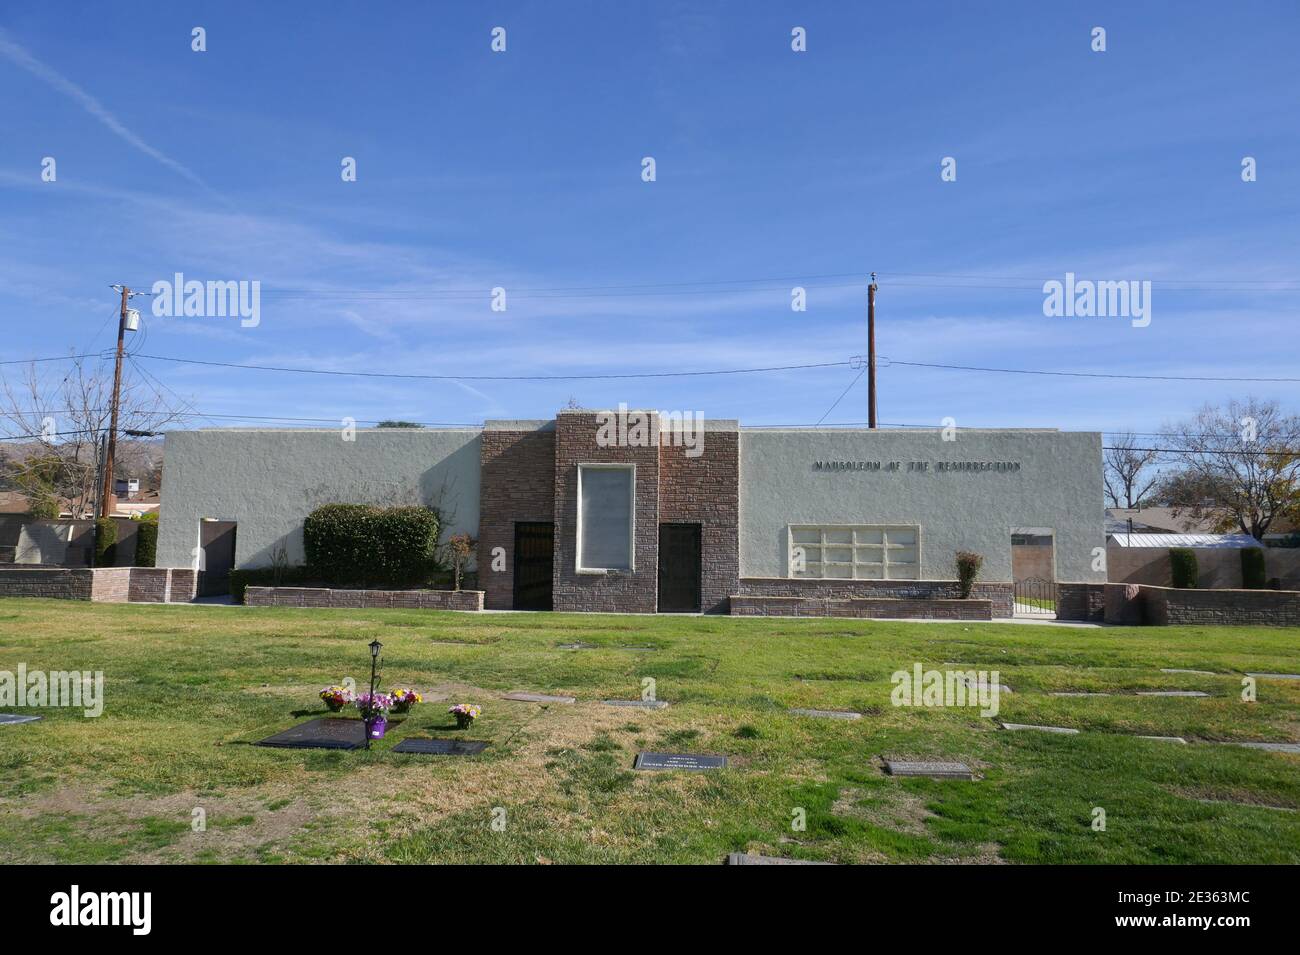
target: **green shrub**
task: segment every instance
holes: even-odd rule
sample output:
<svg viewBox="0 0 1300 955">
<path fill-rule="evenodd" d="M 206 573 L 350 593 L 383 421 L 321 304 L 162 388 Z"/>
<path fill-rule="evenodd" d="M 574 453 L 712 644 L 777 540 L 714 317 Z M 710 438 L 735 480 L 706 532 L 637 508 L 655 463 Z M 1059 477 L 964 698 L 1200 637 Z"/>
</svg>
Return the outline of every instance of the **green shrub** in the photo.
<svg viewBox="0 0 1300 955">
<path fill-rule="evenodd" d="M 1243 548 L 1240 553 L 1243 588 L 1248 589 L 1264 589 L 1266 585 L 1265 553 L 1262 548 L 1257 547 Z"/>
<path fill-rule="evenodd" d="M 37 494 L 28 497 L 29 503 L 28 516 L 34 520 L 54 520 L 58 518 L 60 511 L 59 501 L 51 494 Z"/>
<path fill-rule="evenodd" d="M 439 522 L 436 511 L 418 506 L 383 508 L 369 505 L 334 504 L 315 509 L 304 522 L 304 543 L 307 567 L 328 585 L 404 587 L 421 584 L 435 569 Z"/>
<path fill-rule="evenodd" d="M 1169 552 L 1171 567 L 1172 584 L 1173 588 L 1192 589 L 1198 587 L 1198 564 L 1194 550 L 1187 548 L 1171 548 Z"/>
<path fill-rule="evenodd" d="M 982 566 L 983 558 L 981 554 L 965 551 L 958 551 L 955 558 L 959 589 L 961 599 L 969 599 L 975 582 Z"/>
<path fill-rule="evenodd" d="M 142 567 L 155 567 L 156 553 L 159 526 L 156 513 L 142 516 L 139 520 L 136 541 L 135 566 Z"/>
<path fill-rule="evenodd" d="M 108 567 L 113 566 L 116 553 L 117 530 L 115 521 L 109 517 L 101 517 L 96 520 L 95 525 L 94 556 L 94 567 Z"/>
</svg>

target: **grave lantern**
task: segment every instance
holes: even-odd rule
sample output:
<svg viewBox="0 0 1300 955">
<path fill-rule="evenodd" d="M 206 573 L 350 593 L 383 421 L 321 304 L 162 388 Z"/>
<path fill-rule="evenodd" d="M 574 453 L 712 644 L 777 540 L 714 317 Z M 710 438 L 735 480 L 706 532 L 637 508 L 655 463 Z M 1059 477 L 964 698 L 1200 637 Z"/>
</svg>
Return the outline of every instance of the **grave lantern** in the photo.
<svg viewBox="0 0 1300 955">
<path fill-rule="evenodd" d="M 369 706 L 373 708 L 375 695 L 377 674 L 376 672 L 377 664 L 382 648 L 382 644 L 377 638 L 369 644 L 372 662 L 369 695 Z M 366 720 L 365 733 L 366 749 L 369 750 L 371 745 L 371 736 L 369 720 Z"/>
</svg>

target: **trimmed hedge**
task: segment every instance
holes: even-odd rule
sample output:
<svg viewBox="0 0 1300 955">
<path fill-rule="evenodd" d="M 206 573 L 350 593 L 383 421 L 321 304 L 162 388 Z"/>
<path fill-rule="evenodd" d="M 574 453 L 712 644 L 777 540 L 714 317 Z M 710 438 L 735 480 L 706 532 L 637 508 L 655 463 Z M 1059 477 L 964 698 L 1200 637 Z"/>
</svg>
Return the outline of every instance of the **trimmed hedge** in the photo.
<svg viewBox="0 0 1300 955">
<path fill-rule="evenodd" d="M 154 567 L 156 562 L 156 555 L 159 526 L 155 514 L 139 519 L 136 540 L 135 567 Z"/>
<path fill-rule="evenodd" d="M 95 523 L 94 556 L 93 566 L 100 567 L 113 567 L 116 553 L 117 528 L 113 519 L 109 517 L 102 517 L 97 519 Z"/>
<path fill-rule="evenodd" d="M 1266 585 L 1265 553 L 1262 548 L 1256 547 L 1242 549 L 1240 553 L 1243 589 L 1264 589 Z"/>
<path fill-rule="evenodd" d="M 307 566 L 313 575 L 328 585 L 357 586 L 375 585 L 398 588 L 418 585 L 437 569 L 436 549 L 439 531 L 439 517 L 432 509 L 415 506 L 383 508 L 371 505 L 333 504 L 315 509 L 304 522 L 304 543 Z"/>
<path fill-rule="evenodd" d="M 1187 548 L 1171 548 L 1169 552 L 1171 567 L 1172 587 L 1186 589 L 1195 589 L 1198 585 L 1199 572 L 1197 559 L 1194 550 Z"/>
</svg>

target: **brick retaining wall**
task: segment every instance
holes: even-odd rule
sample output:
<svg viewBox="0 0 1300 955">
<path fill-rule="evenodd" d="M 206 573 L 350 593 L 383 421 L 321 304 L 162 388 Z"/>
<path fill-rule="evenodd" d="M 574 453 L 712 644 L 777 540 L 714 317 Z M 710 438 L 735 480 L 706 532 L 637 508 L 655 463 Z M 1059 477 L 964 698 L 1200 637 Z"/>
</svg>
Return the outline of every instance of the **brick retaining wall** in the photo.
<svg viewBox="0 0 1300 955">
<path fill-rule="evenodd" d="M 195 596 L 196 573 L 190 569 L 117 567 L 109 568 L 72 568 L 19 565 L 0 568 L 0 597 L 41 597 L 102 602 L 188 602 Z"/>
<path fill-rule="evenodd" d="M 1061 620 L 1090 621 L 1099 622 L 1107 618 L 1105 613 L 1107 585 L 1100 582 L 1058 582 L 1057 587 L 1056 619 Z"/>
<path fill-rule="evenodd" d="M 795 578 L 740 578 L 737 593 L 742 596 L 765 597 L 796 597 L 826 600 L 869 600 L 884 599 L 934 602 L 959 599 L 958 581 L 850 580 Z M 989 602 L 993 618 L 1011 618 L 1015 585 L 1009 582 L 976 582 L 971 599 Z"/>
<path fill-rule="evenodd" d="M 1157 625 L 1287 626 L 1300 628 L 1300 591 L 1244 590 L 1204 590 L 1141 586 L 1146 622 Z"/>
<path fill-rule="evenodd" d="M 428 590 L 355 590 L 345 589 L 248 586 L 245 591 L 245 606 L 276 606 L 361 609 L 378 608 L 398 608 L 479 611 L 484 609 L 484 591 L 474 590 L 450 591 Z"/>
<path fill-rule="evenodd" d="M 940 619 L 986 621 L 993 619 L 993 601 L 987 599 L 869 598 L 838 599 L 816 596 L 731 595 L 730 614 L 737 616 L 787 616 L 916 619 Z"/>
</svg>

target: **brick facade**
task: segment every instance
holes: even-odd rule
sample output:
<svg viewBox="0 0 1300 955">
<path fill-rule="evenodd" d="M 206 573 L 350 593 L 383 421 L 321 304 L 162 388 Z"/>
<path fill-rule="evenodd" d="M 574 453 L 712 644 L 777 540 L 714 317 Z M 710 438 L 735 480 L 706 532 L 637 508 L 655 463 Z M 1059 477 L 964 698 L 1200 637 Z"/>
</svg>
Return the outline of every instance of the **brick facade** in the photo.
<svg viewBox="0 0 1300 955">
<path fill-rule="evenodd" d="M 484 592 L 476 590 L 448 591 L 421 590 L 354 590 L 342 589 L 250 586 L 245 589 L 245 606 L 274 606 L 359 609 L 380 608 L 397 608 L 478 611 L 484 610 Z"/>
<path fill-rule="evenodd" d="M 555 486 L 555 428 L 510 429 L 484 428 L 481 446 L 480 512 L 477 556 L 478 580 L 483 589 L 485 606 L 490 609 L 509 609 L 513 606 L 514 526 L 516 522 L 550 522 L 554 520 Z M 504 571 L 492 570 L 492 551 L 498 547 L 504 548 Z"/>
<path fill-rule="evenodd" d="M 598 425 L 596 412 L 561 412 L 556 420 L 554 488 L 555 498 L 555 537 L 553 597 L 555 611 L 588 612 L 629 612 L 652 613 L 657 611 L 659 496 L 659 450 L 657 437 L 642 447 L 619 446 L 601 447 L 597 442 Z M 635 464 L 633 570 L 581 575 L 576 571 L 578 465 L 586 463 Z M 658 436 L 658 415 L 647 411 L 650 436 Z"/>
<path fill-rule="evenodd" d="M 730 595 L 735 593 L 739 578 L 738 536 L 739 532 L 739 435 L 737 430 L 720 428 L 707 431 L 703 437 L 700 454 L 693 457 L 687 455 L 688 449 L 670 441 L 669 435 L 663 435 L 659 455 L 659 522 L 664 523 L 699 523 L 701 527 L 701 610 L 705 613 L 728 613 Z"/>
<path fill-rule="evenodd" d="M 819 601 L 876 600 L 883 599 L 936 603 L 948 600 L 959 600 L 958 581 L 850 580 L 795 578 L 740 578 L 736 595 L 754 597 L 796 597 Z M 1012 617 L 1014 587 L 1012 583 L 976 582 L 972 592 L 972 599 L 988 602 L 992 617 Z"/>
</svg>

